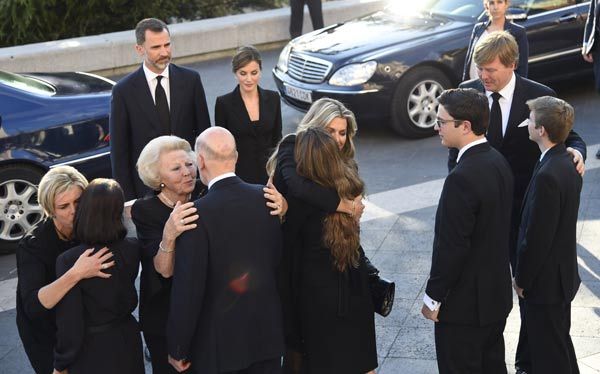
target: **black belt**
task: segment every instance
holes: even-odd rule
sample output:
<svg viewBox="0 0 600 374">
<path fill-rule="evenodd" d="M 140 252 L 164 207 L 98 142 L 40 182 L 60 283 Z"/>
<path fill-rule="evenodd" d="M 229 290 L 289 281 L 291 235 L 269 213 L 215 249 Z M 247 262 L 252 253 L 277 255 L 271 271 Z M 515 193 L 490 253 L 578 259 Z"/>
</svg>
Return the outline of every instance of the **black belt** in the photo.
<svg viewBox="0 0 600 374">
<path fill-rule="evenodd" d="M 86 328 L 87 333 L 94 334 L 105 332 L 112 329 L 116 328 L 127 322 L 131 320 L 135 321 L 132 315 L 129 314 L 105 324 L 90 326 Z"/>
</svg>

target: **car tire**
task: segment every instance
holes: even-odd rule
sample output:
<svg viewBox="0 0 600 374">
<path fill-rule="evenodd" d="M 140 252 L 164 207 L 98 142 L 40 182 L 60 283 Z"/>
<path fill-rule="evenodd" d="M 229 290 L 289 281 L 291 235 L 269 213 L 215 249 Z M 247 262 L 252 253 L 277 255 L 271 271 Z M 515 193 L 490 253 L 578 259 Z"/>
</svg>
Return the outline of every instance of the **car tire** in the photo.
<svg viewBox="0 0 600 374">
<path fill-rule="evenodd" d="M 0 168 L 0 253 L 12 253 L 16 250 L 18 243 L 22 236 L 40 221 L 43 217 L 43 211 L 37 200 L 37 187 L 44 172 L 40 169 L 28 165 L 18 164 L 6 166 Z"/>
<path fill-rule="evenodd" d="M 434 128 L 438 103 L 437 98 L 442 91 L 451 87 L 451 82 L 445 74 L 436 68 L 426 66 L 416 68 L 407 72 L 400 80 L 397 85 L 392 99 L 390 111 L 391 117 L 390 124 L 393 130 L 398 134 L 404 137 L 411 138 L 421 138 L 431 136 L 435 134 Z"/>
</svg>

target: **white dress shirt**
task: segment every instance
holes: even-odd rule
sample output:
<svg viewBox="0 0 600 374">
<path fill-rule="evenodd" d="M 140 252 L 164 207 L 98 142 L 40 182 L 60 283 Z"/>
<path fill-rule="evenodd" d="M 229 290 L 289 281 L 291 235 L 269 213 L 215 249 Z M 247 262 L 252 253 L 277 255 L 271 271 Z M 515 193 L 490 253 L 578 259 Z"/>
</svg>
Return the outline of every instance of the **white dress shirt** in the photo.
<svg viewBox="0 0 600 374">
<path fill-rule="evenodd" d="M 229 172 L 220 175 L 212 179 L 208 184 L 208 189 L 210 189 L 214 183 L 215 183 L 223 179 L 235 176 L 237 175 L 233 172 Z"/>
<path fill-rule="evenodd" d="M 499 100 L 499 103 L 502 115 L 502 135 L 505 136 L 509 119 L 511 106 L 515 88 L 516 84 L 516 77 L 513 71 L 512 77 L 506 86 L 497 92 L 502 96 Z M 491 96 L 493 92 L 485 90 L 485 93 L 488 98 L 490 110 L 493 102 L 493 100 Z"/>
<path fill-rule="evenodd" d="M 465 152 L 465 151 L 474 146 L 487 142 L 487 140 L 485 137 L 481 137 L 483 138 L 474 141 L 462 147 L 459 151 L 456 162 L 458 163 L 459 162 L 461 157 Z"/>
<path fill-rule="evenodd" d="M 153 101 L 156 105 L 155 92 L 158 80 L 156 79 L 159 74 L 152 72 L 143 62 L 143 68 L 145 75 L 150 91 Z M 168 64 L 167 66 L 160 75 L 164 76 L 161 81 L 161 85 L 165 92 L 169 109 L 170 107 L 170 90 L 169 69 Z"/>
</svg>

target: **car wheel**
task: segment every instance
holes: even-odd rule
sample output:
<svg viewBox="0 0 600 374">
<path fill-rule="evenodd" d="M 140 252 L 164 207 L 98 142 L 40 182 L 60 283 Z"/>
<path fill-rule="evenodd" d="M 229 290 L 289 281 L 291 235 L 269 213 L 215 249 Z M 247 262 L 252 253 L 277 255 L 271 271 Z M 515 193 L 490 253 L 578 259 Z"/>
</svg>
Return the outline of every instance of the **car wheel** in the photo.
<svg viewBox="0 0 600 374">
<path fill-rule="evenodd" d="M 15 251 L 21 237 L 40 221 L 43 216 L 43 211 L 37 200 L 37 186 L 43 174 L 43 171 L 27 165 L 11 165 L 0 168 L 0 253 L 10 253 Z"/>
<path fill-rule="evenodd" d="M 410 138 L 421 138 L 434 135 L 435 133 L 434 127 L 436 119 L 436 115 L 438 104 L 437 98 L 443 90 L 451 87 L 451 81 L 439 70 L 432 67 L 421 67 L 410 71 L 405 74 L 398 83 L 392 99 L 391 108 L 391 126 L 395 132 L 402 136 Z"/>
</svg>

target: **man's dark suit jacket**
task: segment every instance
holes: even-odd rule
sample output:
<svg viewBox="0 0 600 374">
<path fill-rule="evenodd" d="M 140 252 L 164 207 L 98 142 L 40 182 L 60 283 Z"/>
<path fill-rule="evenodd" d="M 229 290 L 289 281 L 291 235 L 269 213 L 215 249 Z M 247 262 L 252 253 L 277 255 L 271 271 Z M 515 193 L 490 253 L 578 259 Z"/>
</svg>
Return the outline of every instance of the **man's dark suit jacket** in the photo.
<svg viewBox="0 0 600 374">
<path fill-rule="evenodd" d="M 225 127 L 234 135 L 238 152 L 238 160 L 236 166 L 236 174 L 245 181 L 249 183 L 266 184 L 268 178 L 265 167 L 267 160 L 281 139 L 282 135 L 282 123 L 280 98 L 278 92 L 258 88 L 259 96 L 259 119 L 257 124 L 252 123 L 240 93 L 239 84 L 233 91 L 216 99 L 215 110 L 215 125 Z"/>
<path fill-rule="evenodd" d="M 515 72 L 523 77 L 528 77 L 528 62 L 529 50 L 526 30 L 523 26 L 513 23 L 506 19 L 504 25 L 504 30 L 509 32 L 515 39 L 518 45 L 519 59 Z M 481 36 L 490 24 L 492 22 L 488 20 L 488 21 L 477 23 L 474 27 L 471 35 L 464 66 L 462 80 L 464 81 L 470 79 L 469 74 L 471 61 L 473 57 L 475 47 Z"/>
<path fill-rule="evenodd" d="M 167 340 L 169 353 L 173 358 L 190 360 L 193 373 L 210 374 L 244 369 L 257 362 L 280 357 L 284 349 L 281 306 L 276 283 L 276 272 L 281 256 L 282 236 L 278 217 L 270 215 L 263 196 L 262 186 L 247 184 L 236 176 L 217 181 L 204 197 L 194 203 L 201 215 L 197 222 L 198 228 L 183 233 L 177 241 L 174 274 L 172 286 L 169 318 L 167 324 Z"/>
<path fill-rule="evenodd" d="M 598 0 L 591 0 L 587 20 L 585 25 L 584 34 L 583 40 L 586 45 L 586 48 L 583 52 L 587 54 L 591 52 L 594 47 L 596 39 L 599 35 L 598 29 L 600 20 L 600 7 L 597 7 L 596 4 Z"/>
<path fill-rule="evenodd" d="M 530 141 L 527 127 L 518 127 L 523 121 L 529 117 L 529 109 L 526 103 L 528 100 L 543 96 L 557 96 L 551 88 L 515 74 L 516 81 L 507 128 L 501 145 L 497 149 L 507 160 L 512 170 L 514 178 L 513 216 L 510 245 L 510 252 L 513 259 L 516 251 L 516 243 L 520 219 L 520 212 L 525 192 L 531 178 L 535 164 L 540 156 L 540 150 L 534 142 Z M 586 156 L 586 143 L 572 130 L 565 142 L 567 146 L 572 147 L 580 152 L 585 160 Z M 485 89 L 479 78 L 462 83 L 459 88 L 473 88 L 485 94 Z M 458 149 L 450 149 L 448 165 L 450 171 L 455 166 Z"/>
<path fill-rule="evenodd" d="M 113 87 L 111 103 L 110 128 L 111 158 L 112 175 L 119 182 L 124 191 L 126 200 L 130 200 L 144 196 L 149 189 L 140 181 L 136 168 L 137 160 L 144 146 L 151 140 L 162 135 L 169 135 L 160 133 L 161 127 L 155 105 L 142 66 L 140 68 L 122 79 Z M 211 125 L 204 91 L 199 74 L 192 70 L 169 63 L 170 105 L 170 114 L 172 134 L 187 140 L 193 148 L 197 136 Z"/>
<path fill-rule="evenodd" d="M 532 178 L 524 203 L 518 241 L 517 262 L 515 277 L 517 285 L 525 290 L 525 297 L 528 302 L 542 304 L 554 304 L 572 301 L 580 285 L 578 270 L 576 247 L 576 226 L 583 178 L 572 168 L 572 161 L 563 144 L 559 144 L 547 151 Z"/>
<path fill-rule="evenodd" d="M 466 150 L 457 166 L 450 173 L 445 180 L 436 215 L 432 262 L 430 277 L 427 283 L 426 292 L 431 298 L 442 303 L 438 319 L 443 322 L 475 326 L 483 326 L 504 320 L 508 315 L 512 307 L 512 295 L 508 248 L 508 237 L 510 225 L 513 190 L 513 178 L 509 166 L 503 157 L 486 142 Z"/>
</svg>

